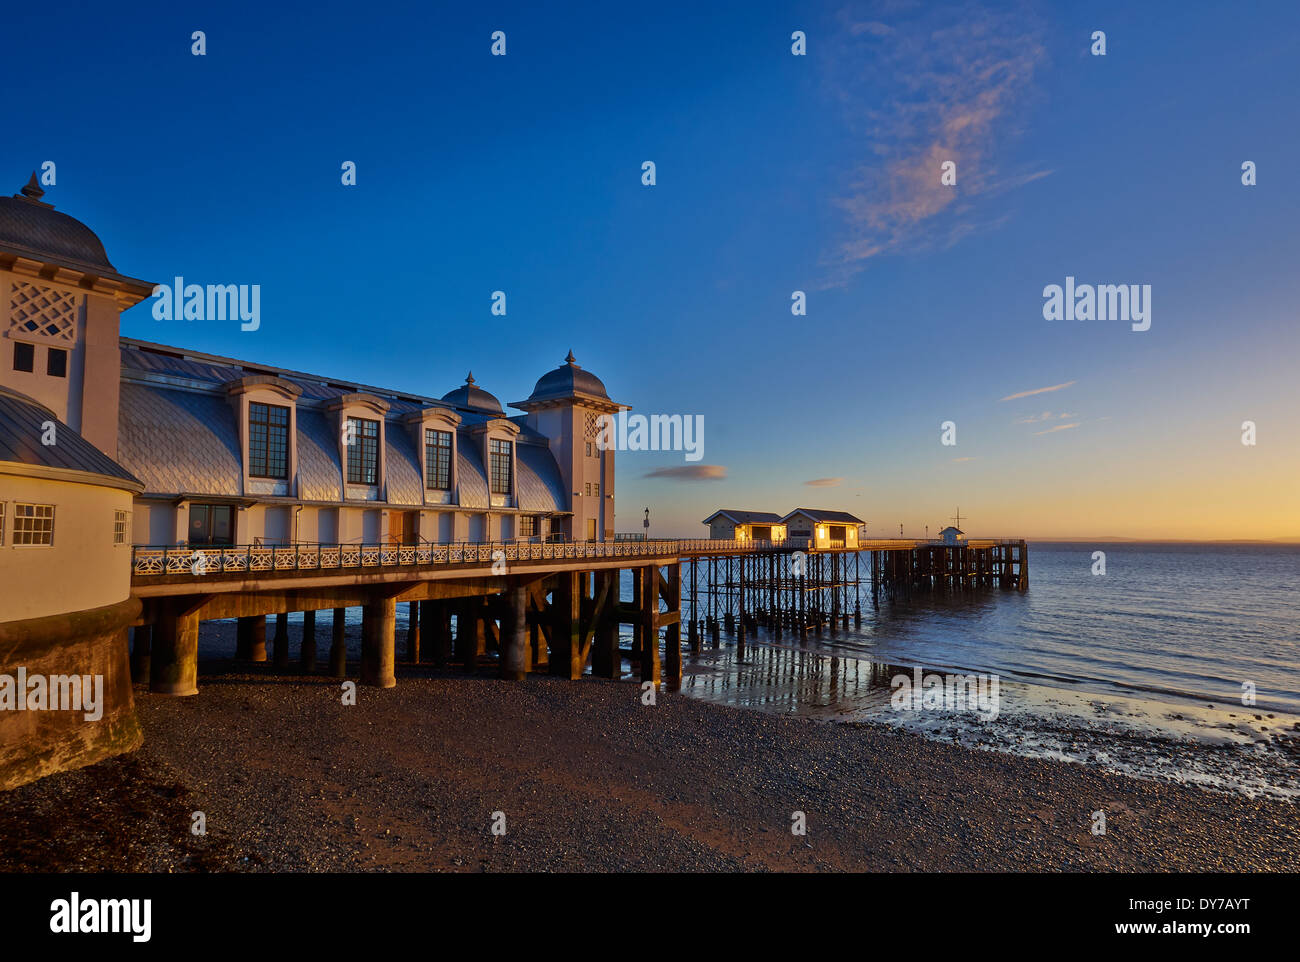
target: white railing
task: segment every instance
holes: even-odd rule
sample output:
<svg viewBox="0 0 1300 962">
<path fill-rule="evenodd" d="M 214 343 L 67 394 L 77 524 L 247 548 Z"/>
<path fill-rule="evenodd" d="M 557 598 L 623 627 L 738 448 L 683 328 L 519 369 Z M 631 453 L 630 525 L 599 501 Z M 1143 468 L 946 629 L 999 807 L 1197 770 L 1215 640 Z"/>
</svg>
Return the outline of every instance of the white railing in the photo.
<svg viewBox="0 0 1300 962">
<path fill-rule="evenodd" d="M 220 546 L 138 546 L 133 549 L 133 572 L 136 577 L 230 574 L 406 566 L 491 564 L 498 561 L 508 562 L 677 556 L 680 542 L 669 540 L 654 541 L 553 543 L 505 542 L 431 544 L 329 544 Z"/>
<path fill-rule="evenodd" d="M 808 539 L 791 539 L 784 542 L 716 539 L 649 540 L 563 543 L 481 542 L 398 544 L 324 544 L 221 546 L 138 546 L 133 549 L 133 573 L 135 577 L 231 574 L 252 574 L 289 571 L 316 571 L 378 567 L 491 564 L 498 561 L 513 562 L 651 557 L 671 557 L 795 550 L 808 546 Z M 913 547 L 940 542 L 906 539 L 866 540 L 843 549 L 849 551 Z M 1005 540 L 974 543 L 979 546 L 1019 543 Z"/>
</svg>

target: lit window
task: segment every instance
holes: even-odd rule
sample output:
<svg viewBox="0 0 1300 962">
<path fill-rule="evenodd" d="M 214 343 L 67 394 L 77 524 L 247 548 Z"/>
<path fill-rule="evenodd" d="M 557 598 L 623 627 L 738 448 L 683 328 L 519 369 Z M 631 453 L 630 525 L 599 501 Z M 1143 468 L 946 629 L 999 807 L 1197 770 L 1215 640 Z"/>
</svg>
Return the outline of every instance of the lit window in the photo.
<svg viewBox="0 0 1300 962">
<path fill-rule="evenodd" d="M 129 543 L 130 531 L 130 512 L 123 510 L 115 510 L 114 517 L 114 524 L 113 541 L 114 545 L 124 545 Z"/>
<path fill-rule="evenodd" d="M 379 422 L 370 419 L 348 418 L 349 428 L 348 435 L 350 442 L 347 446 L 347 473 L 348 483 L 354 484 L 377 485 Z"/>
<path fill-rule="evenodd" d="M 0 546 L 4 545 L 4 536 L 5 514 L 6 503 L 1 501 L 0 502 Z"/>
<path fill-rule="evenodd" d="M 14 371 L 34 372 L 34 346 L 28 343 L 14 342 L 13 367 Z"/>
<path fill-rule="evenodd" d="M 519 521 L 520 529 L 518 534 L 522 537 L 534 537 L 537 532 L 537 518 L 534 516 L 520 516 Z"/>
<path fill-rule="evenodd" d="M 249 404 L 249 476 L 254 477 L 280 479 L 288 479 L 289 407 L 254 402 Z"/>
<path fill-rule="evenodd" d="M 51 347 L 47 351 L 47 375 L 61 378 L 67 376 L 67 350 Z"/>
<path fill-rule="evenodd" d="M 509 494 L 511 490 L 511 443 L 507 441 L 490 440 L 489 444 L 491 483 L 491 492 L 495 494 Z"/>
<path fill-rule="evenodd" d="M 426 487 L 430 489 L 448 489 L 450 485 L 450 469 L 452 445 L 452 436 L 450 432 L 426 429 L 425 439 Z"/>
<path fill-rule="evenodd" d="M 23 503 L 14 503 L 13 545 L 38 545 L 45 546 L 52 545 L 54 522 L 54 506 Z"/>
</svg>

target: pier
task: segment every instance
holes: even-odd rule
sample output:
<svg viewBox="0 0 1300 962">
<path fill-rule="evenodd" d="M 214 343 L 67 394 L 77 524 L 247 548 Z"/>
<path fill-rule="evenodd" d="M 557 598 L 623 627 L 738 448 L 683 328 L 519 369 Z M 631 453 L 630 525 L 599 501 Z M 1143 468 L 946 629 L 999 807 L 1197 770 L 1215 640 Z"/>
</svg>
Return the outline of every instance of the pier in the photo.
<svg viewBox="0 0 1300 962">
<path fill-rule="evenodd" d="M 927 540 L 864 540 L 853 547 L 813 548 L 796 538 L 778 542 L 706 539 L 602 542 L 239 546 L 204 549 L 135 547 L 132 560 L 132 594 L 141 601 L 131 655 L 133 678 L 159 694 L 188 695 L 198 691 L 198 631 L 203 620 L 238 619 L 235 658 L 289 669 L 287 614 L 304 613 L 298 671 L 315 672 L 320 661 L 333 677 L 347 677 L 343 614 L 350 607 L 362 608 L 361 683 L 378 687 L 395 686 L 398 661 L 396 605 L 409 605 L 403 660 L 407 665 L 456 666 L 474 673 L 493 663 L 502 678 L 521 679 L 533 671 L 578 680 L 589 670 L 594 677 L 622 678 L 627 667 L 643 682 L 674 687 L 681 683 L 683 642 L 691 653 L 730 634 L 742 659 L 747 641 L 761 627 L 774 637 L 819 635 L 860 624 L 864 593 L 878 607 L 882 595 L 928 591 L 1027 590 L 1029 553 L 1023 540 L 974 540 L 955 545 Z M 328 654 L 318 659 L 317 613 L 328 610 L 331 624 Z M 630 573 L 631 597 L 624 597 L 622 573 Z M 631 648 L 619 644 L 624 627 L 630 628 Z M 268 619 L 275 616 L 268 654 Z"/>
</svg>

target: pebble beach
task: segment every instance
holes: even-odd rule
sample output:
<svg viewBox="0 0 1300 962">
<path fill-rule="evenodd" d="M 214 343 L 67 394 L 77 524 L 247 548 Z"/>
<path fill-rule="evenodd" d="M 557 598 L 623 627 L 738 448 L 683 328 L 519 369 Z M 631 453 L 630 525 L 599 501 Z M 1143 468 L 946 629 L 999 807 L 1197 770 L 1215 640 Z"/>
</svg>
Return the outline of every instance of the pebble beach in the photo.
<svg viewBox="0 0 1300 962">
<path fill-rule="evenodd" d="M 204 667 L 198 696 L 170 700 L 135 691 L 146 740 L 141 750 L 102 764 L 49 777 L 7 793 L 0 815 L 0 869 L 7 871 L 260 872 L 867 871 L 1161 871 L 1292 872 L 1300 870 L 1300 813 L 1293 803 L 1135 778 L 1076 764 L 968 747 L 875 723 L 828 723 L 702 702 L 668 691 L 646 706 L 636 684 L 586 679 L 577 684 L 537 675 L 515 684 L 486 676 L 408 668 L 393 690 L 358 688 L 356 705 L 344 705 L 340 681 L 232 664 Z M 1105 835 L 1092 833 L 1096 811 L 1105 811 Z M 200 811 L 207 834 L 191 832 Z M 792 832 L 801 811 L 806 834 Z"/>
</svg>

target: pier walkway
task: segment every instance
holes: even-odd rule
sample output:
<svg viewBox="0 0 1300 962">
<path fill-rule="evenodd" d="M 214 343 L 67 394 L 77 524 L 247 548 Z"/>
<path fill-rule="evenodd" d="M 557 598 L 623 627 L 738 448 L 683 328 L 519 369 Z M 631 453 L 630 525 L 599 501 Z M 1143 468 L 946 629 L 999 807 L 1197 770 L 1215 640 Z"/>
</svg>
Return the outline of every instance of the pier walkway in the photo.
<svg viewBox="0 0 1300 962">
<path fill-rule="evenodd" d="M 236 658 L 267 662 L 267 616 L 275 616 L 272 656 L 277 667 L 288 668 L 287 614 L 303 612 L 300 671 L 316 671 L 315 616 L 323 608 L 333 612 L 328 672 L 339 679 L 347 675 L 343 614 L 348 607 L 362 608 L 361 682 L 385 688 L 396 684 L 396 604 L 408 604 L 406 663 L 460 664 L 472 670 L 494 655 L 500 676 L 517 679 L 534 670 L 578 679 L 589 669 L 599 677 L 622 678 L 625 659 L 644 682 L 680 684 L 683 633 L 692 652 L 708 637 L 716 646 L 725 627 L 743 658 L 746 636 L 763 626 L 774 634 L 832 631 L 861 621 L 862 587 L 869 582 L 874 605 L 882 594 L 923 590 L 1027 589 L 1029 555 L 1024 540 L 973 540 L 955 544 L 919 539 L 873 539 L 850 545 L 814 546 L 806 541 L 661 540 L 564 543 L 334 544 L 134 547 L 131 592 L 143 603 L 132 646 L 133 676 L 159 694 L 195 694 L 199 623 L 215 619 L 238 619 Z M 620 628 L 632 626 L 632 648 L 620 648 Z M 632 598 L 622 597 L 623 571 L 631 573 Z"/>
</svg>

